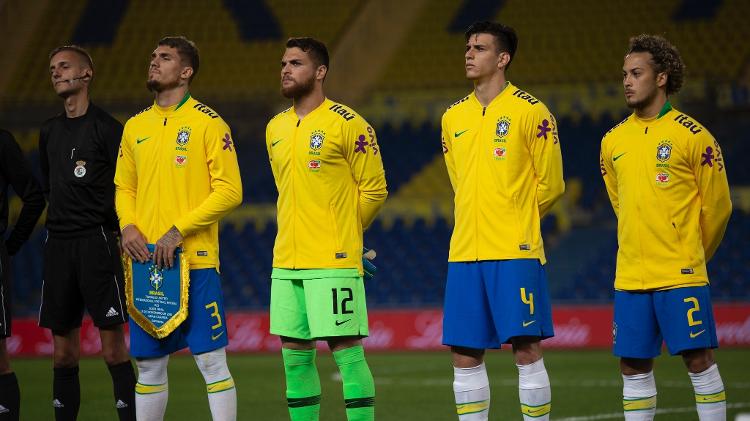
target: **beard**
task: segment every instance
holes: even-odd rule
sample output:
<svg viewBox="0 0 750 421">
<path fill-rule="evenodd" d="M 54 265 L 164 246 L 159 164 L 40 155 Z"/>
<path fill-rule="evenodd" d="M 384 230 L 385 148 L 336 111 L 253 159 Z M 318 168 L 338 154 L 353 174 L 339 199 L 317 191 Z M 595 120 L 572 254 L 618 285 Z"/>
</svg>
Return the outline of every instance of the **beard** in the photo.
<svg viewBox="0 0 750 421">
<path fill-rule="evenodd" d="M 179 86 L 179 81 L 176 80 L 172 82 L 168 82 L 164 83 L 154 79 L 150 79 L 146 81 L 146 86 L 149 91 L 159 93 L 171 89 L 175 88 Z"/>
<path fill-rule="evenodd" d="M 298 99 L 305 96 L 313 91 L 315 80 L 313 76 L 311 78 L 301 83 L 295 83 L 293 86 L 286 88 L 282 86 L 281 88 L 281 92 L 284 97 L 290 99 Z"/>
</svg>

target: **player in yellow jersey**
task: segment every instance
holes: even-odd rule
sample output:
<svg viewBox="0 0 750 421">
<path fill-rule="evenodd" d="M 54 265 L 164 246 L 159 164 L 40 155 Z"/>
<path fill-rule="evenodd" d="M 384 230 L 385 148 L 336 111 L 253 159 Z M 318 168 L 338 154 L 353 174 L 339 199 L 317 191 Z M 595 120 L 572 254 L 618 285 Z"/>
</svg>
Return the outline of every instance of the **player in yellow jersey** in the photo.
<svg viewBox="0 0 750 421">
<path fill-rule="evenodd" d="M 187 319 L 165 338 L 156 339 L 130 319 L 131 353 L 136 358 L 139 374 L 136 390 L 136 412 L 139 421 L 163 419 L 168 396 L 167 369 L 169 354 L 189 346 L 207 385 L 208 399 L 214 421 L 236 420 L 236 394 L 233 380 L 226 363 L 227 336 L 219 274 L 218 220 L 242 202 L 242 188 L 234 143 L 228 126 L 213 110 L 191 97 L 189 87 L 199 68 L 199 54 L 195 44 L 183 37 L 167 37 L 160 40 L 151 57 L 146 86 L 156 95 L 154 104 L 127 121 L 124 130 L 115 178 L 117 211 L 123 236 L 122 247 L 131 259 L 143 262 L 151 260 L 160 267 L 173 266 L 176 247 L 180 244 L 190 266 Z M 152 257 L 146 243 L 156 243 Z"/>
<path fill-rule="evenodd" d="M 623 380 L 623 405 L 626 421 L 652 420 L 656 411 L 656 387 L 653 372 L 653 358 L 660 354 L 663 340 L 672 356 L 681 354 L 694 387 L 698 415 L 701 421 L 726 420 L 725 392 L 712 349 L 718 346 L 710 298 L 706 265 L 721 241 L 731 212 L 731 205 L 724 158 L 718 143 L 708 131 L 694 119 L 671 107 L 669 96 L 678 92 L 682 86 L 684 66 L 677 49 L 662 37 L 649 35 L 631 37 L 629 50 L 624 59 L 623 80 L 626 104 L 635 112 L 604 135 L 601 145 L 600 166 L 610 200 L 618 219 L 618 251 L 615 283 L 614 326 L 614 354 L 619 356 Z"/>
<path fill-rule="evenodd" d="M 323 83 L 329 69 L 329 55 L 324 43 L 311 38 L 290 38 L 281 62 L 281 93 L 293 101 L 293 106 L 274 117 L 266 127 L 266 147 L 278 192 L 278 232 L 274 248 L 271 294 L 270 332 L 281 337 L 282 353 L 286 376 L 288 409 L 292 420 L 318 420 L 321 388 L 315 361 L 315 340 L 327 340 L 341 375 L 348 420 L 374 420 L 374 382 L 364 355 L 361 339 L 369 334 L 362 263 L 363 230 L 372 222 L 388 195 L 379 147 L 373 128 L 352 109 L 324 97 Z"/>
<path fill-rule="evenodd" d="M 498 348 L 505 343 L 511 343 L 519 373 L 519 396 L 524 420 L 548 420 L 551 406 L 550 384 L 542 357 L 541 339 L 553 336 L 551 309 L 544 266 L 545 260 L 539 221 L 564 191 L 561 154 L 556 122 L 549 110 L 536 98 L 507 81 L 506 73 L 516 51 L 517 37 L 514 29 L 498 23 L 477 22 L 466 31 L 465 69 L 467 78 L 474 82 L 474 91 L 448 108 L 442 119 L 442 145 L 447 168 L 455 195 L 455 227 L 451 239 L 444 309 L 443 344 L 451 346 L 454 369 L 454 391 L 458 416 L 461 421 L 489 419 L 490 387 L 484 363 L 485 348 Z"/>
</svg>

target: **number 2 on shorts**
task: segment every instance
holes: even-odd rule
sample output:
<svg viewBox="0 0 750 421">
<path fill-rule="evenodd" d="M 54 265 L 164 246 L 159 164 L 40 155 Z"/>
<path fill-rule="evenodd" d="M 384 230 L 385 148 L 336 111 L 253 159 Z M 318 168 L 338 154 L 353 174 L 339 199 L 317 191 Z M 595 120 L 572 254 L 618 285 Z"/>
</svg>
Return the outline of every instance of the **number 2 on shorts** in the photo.
<svg viewBox="0 0 750 421">
<path fill-rule="evenodd" d="M 693 312 L 700 311 L 700 307 L 697 298 L 693 297 L 688 297 L 682 301 L 686 303 L 690 303 L 694 306 L 692 308 L 688 309 L 686 314 L 689 326 L 694 326 L 703 324 L 701 320 L 694 320 Z"/>
<path fill-rule="evenodd" d="M 348 297 L 343 298 L 340 304 L 341 310 L 341 314 L 349 314 L 353 313 L 353 310 L 347 310 L 347 304 L 353 300 L 353 293 L 351 288 L 332 288 L 332 294 L 333 314 L 339 314 L 338 290 L 340 290 L 342 294 L 347 292 Z"/>
</svg>

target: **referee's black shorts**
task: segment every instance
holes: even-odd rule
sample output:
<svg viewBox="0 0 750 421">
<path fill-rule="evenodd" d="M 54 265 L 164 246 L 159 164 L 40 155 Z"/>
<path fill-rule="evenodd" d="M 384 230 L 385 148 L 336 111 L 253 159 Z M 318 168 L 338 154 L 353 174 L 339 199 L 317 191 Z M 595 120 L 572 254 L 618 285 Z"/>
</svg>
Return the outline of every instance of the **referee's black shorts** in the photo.
<svg viewBox="0 0 750 421">
<path fill-rule="evenodd" d="M 9 257 L 1 238 L 0 239 L 0 340 L 11 336 L 12 310 L 11 296 L 12 296 L 11 288 L 12 284 L 11 279 L 11 272 L 9 264 Z"/>
<path fill-rule="evenodd" d="M 80 327 L 85 307 L 97 327 L 106 327 L 126 323 L 128 319 L 124 289 L 124 275 L 117 240 L 112 233 L 98 226 L 98 228 L 73 234 L 64 234 L 50 233 L 44 245 L 44 260 L 42 298 L 38 325 L 56 331 L 65 332 Z"/>
</svg>

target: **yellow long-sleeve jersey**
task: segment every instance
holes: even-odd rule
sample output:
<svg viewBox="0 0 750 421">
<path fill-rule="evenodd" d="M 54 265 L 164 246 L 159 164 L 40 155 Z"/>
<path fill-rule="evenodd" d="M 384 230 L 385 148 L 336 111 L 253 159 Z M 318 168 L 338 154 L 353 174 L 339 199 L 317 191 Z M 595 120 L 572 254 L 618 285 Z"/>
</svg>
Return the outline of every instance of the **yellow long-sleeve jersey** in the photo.
<svg viewBox="0 0 750 421">
<path fill-rule="evenodd" d="M 540 229 L 540 219 L 564 192 L 561 151 L 555 118 L 542 102 L 508 82 L 503 91 L 486 107 L 482 106 L 473 92 L 448 108 L 442 119 L 442 144 L 446 165 L 455 195 L 455 226 L 450 243 L 449 262 L 530 258 L 538 258 L 544 265 L 546 261 Z"/>
<path fill-rule="evenodd" d="M 633 114 L 605 134 L 601 144 L 600 167 L 611 203 L 618 218 L 618 248 L 615 287 L 620 290 L 655 290 L 708 284 L 706 263 L 715 252 L 723 236 L 731 211 L 731 205 L 724 161 L 719 144 L 707 130 L 691 117 L 674 109 L 667 103 L 658 117 L 643 120 Z"/>
<path fill-rule="evenodd" d="M 115 175 L 116 195 L 116 206 L 121 228 L 134 223 L 150 243 L 154 243 L 174 225 L 184 237 L 183 249 L 192 269 L 219 267 L 218 220 L 242 202 L 242 186 L 234 143 L 228 126 L 213 110 L 188 95 L 179 104 L 166 108 L 154 104 L 128 120 L 124 129 Z"/>
<path fill-rule="evenodd" d="M 338 268 L 357 268 L 362 272 L 363 229 L 371 223 L 387 197 L 385 174 L 375 132 L 365 120 L 348 107 L 326 99 L 322 104 L 300 120 L 292 107 L 271 118 L 266 129 L 266 145 L 273 174 L 279 194 L 277 205 L 278 231 L 274 248 L 273 267 L 295 269 Z"/>
</svg>

